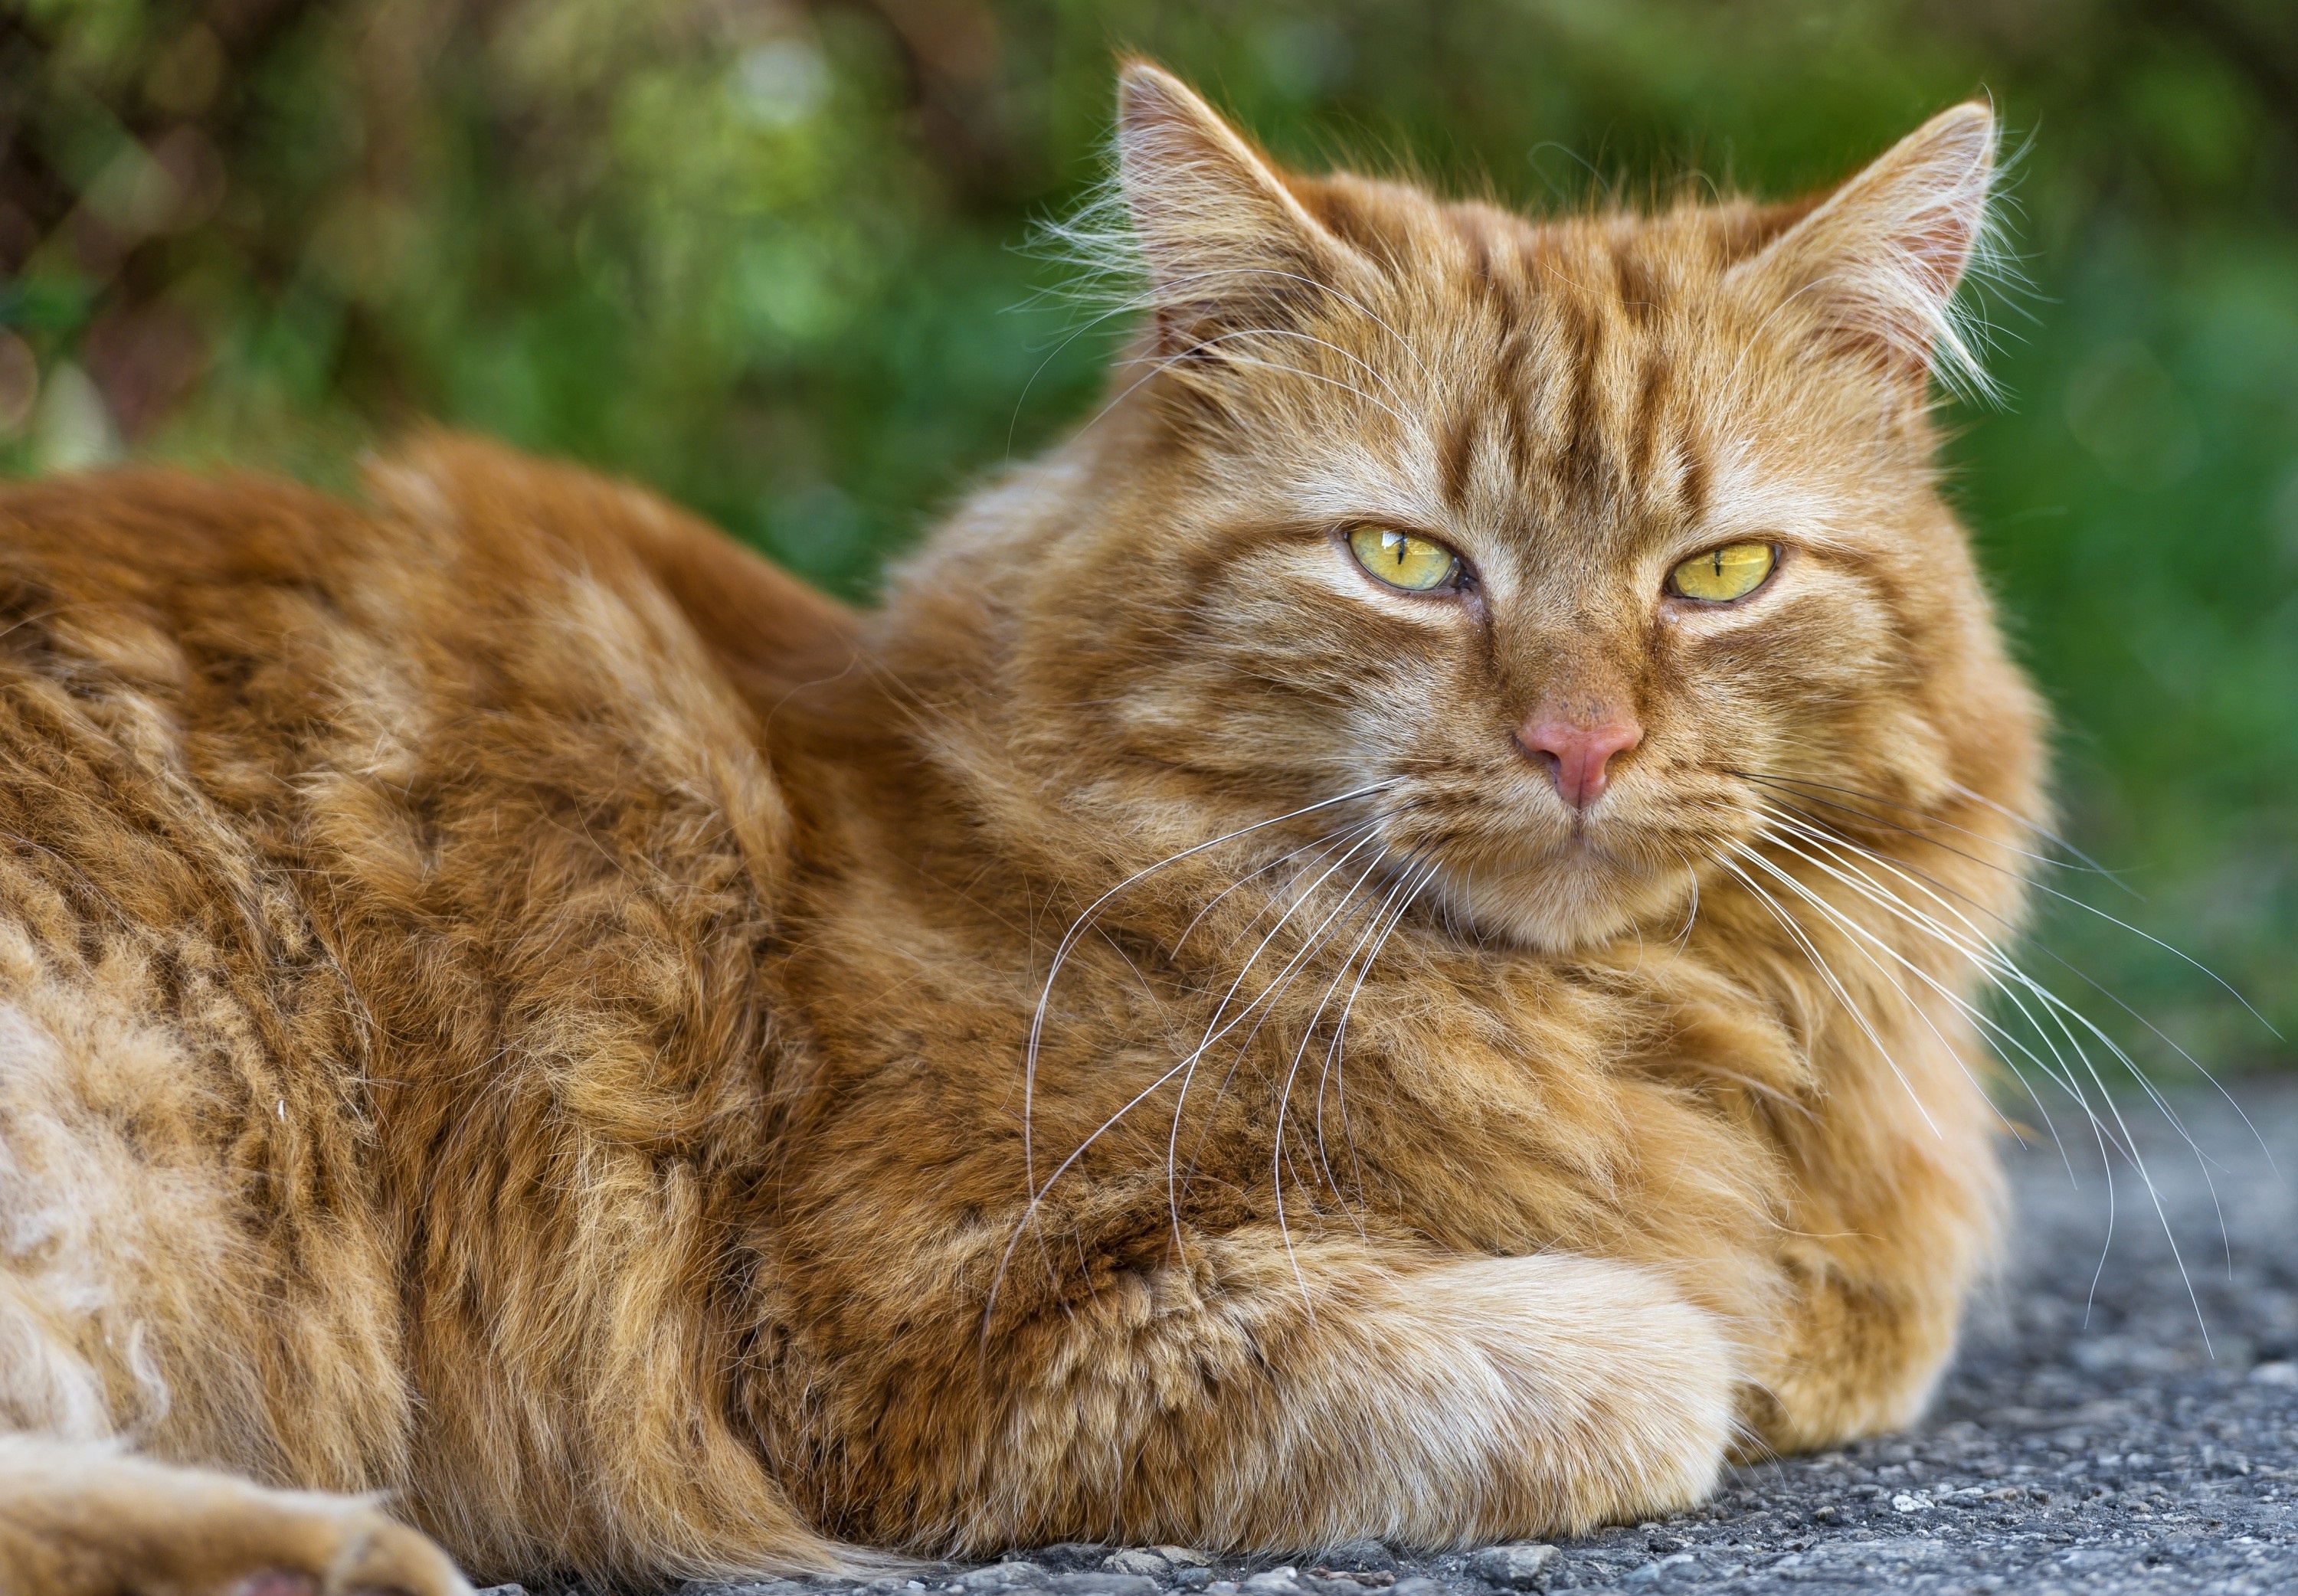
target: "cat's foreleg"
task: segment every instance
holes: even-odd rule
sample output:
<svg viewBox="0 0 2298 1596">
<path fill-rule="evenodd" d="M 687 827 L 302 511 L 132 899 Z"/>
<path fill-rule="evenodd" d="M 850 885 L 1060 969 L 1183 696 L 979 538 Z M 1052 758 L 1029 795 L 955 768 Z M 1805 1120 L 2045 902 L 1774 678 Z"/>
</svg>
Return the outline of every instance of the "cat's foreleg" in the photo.
<svg viewBox="0 0 2298 1596">
<path fill-rule="evenodd" d="M 469 1588 L 445 1554 L 425 1536 L 397 1523 L 368 1501 L 354 1497 L 269 1489 L 225 1474 L 160 1463 L 99 1443 L 54 1441 L 31 1434 L 0 1435 L 0 1589 L 12 1596 L 340 1596 L 357 1592 L 398 1592 L 409 1596 L 468 1596 Z"/>
<path fill-rule="evenodd" d="M 2003 1179 L 1993 1141 L 1999 1121 L 1968 1074 L 1951 1056 L 1908 1047 L 1899 1051 L 1909 1085 L 1879 1071 L 1834 1081 L 1823 1109 L 1789 1145 L 1797 1183 L 1777 1244 L 1781 1293 L 1766 1344 L 1756 1352 L 1745 1418 L 1757 1443 L 1748 1452 L 1807 1451 L 1902 1427 L 1919 1417 L 1952 1356 L 1967 1298 L 1996 1258 L 2005 1207 Z M 1909 1107 L 1905 1093 L 1920 1091 L 1920 1112 Z"/>
<path fill-rule="evenodd" d="M 1001 1319 L 984 1341 L 967 1340 L 936 1377 L 890 1347 L 888 1364 L 932 1379 L 939 1393 L 882 1391 L 876 1461 L 901 1460 L 871 1486 L 924 1511 L 872 1526 L 885 1538 L 971 1551 L 1066 1538 L 1120 1538 L 1264 1551 L 1309 1550 L 1365 1535 L 1425 1549 L 1583 1529 L 1690 1506 L 1712 1491 L 1732 1434 L 1739 1360 L 1722 1325 L 1649 1270 L 1586 1256 L 1450 1259 L 1357 1240 L 1299 1243 L 1257 1228 L 1192 1242 L 1180 1259 L 1104 1278 L 1089 1294 Z M 979 1404 L 951 1400 L 971 1384 Z"/>
</svg>

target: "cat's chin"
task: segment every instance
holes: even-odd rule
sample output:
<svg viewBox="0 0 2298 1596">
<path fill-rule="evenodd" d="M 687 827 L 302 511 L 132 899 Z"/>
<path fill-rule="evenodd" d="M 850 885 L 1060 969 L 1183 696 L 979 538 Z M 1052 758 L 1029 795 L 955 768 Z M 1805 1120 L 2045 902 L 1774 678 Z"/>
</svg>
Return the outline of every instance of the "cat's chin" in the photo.
<svg viewBox="0 0 2298 1596">
<path fill-rule="evenodd" d="M 1504 871 L 1442 872 L 1438 880 L 1445 907 L 1454 921 L 1465 922 L 1480 939 L 1505 942 L 1533 951 L 1564 954 L 1582 951 L 1682 912 L 1687 894 L 1687 881 L 1682 874 L 1641 869 L 1576 845 L 1530 864 Z"/>
</svg>

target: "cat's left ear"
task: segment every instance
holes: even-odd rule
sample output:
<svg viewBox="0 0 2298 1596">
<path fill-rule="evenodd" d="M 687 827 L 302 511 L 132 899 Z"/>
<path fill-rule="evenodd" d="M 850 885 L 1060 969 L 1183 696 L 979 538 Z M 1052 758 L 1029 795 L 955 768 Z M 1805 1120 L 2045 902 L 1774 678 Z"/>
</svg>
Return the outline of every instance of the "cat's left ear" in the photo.
<svg viewBox="0 0 2298 1596">
<path fill-rule="evenodd" d="M 1874 362 L 1921 394 L 1933 371 L 1952 387 L 1985 393 L 1989 385 L 1977 353 L 1952 312 L 1956 289 L 1985 237 L 1999 132 L 1991 106 L 1971 102 L 1940 112 L 1888 152 L 1731 275 L 1790 321 L 1802 321 L 1834 347 Z"/>
<path fill-rule="evenodd" d="M 1175 356 L 1216 348 L 1222 336 L 1287 323 L 1290 309 L 1331 283 L 1348 251 L 1294 196 L 1271 164 L 1181 80 L 1146 62 L 1133 61 L 1120 73 L 1118 148 L 1122 194 L 1149 270 L 1159 354 Z"/>
</svg>

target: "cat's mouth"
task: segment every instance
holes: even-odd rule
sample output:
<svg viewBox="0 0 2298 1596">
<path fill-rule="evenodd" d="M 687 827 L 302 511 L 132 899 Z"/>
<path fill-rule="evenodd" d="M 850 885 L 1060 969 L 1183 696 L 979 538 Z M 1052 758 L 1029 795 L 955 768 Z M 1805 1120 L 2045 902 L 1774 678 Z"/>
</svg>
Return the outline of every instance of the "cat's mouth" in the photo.
<svg viewBox="0 0 2298 1596">
<path fill-rule="evenodd" d="M 1568 954 L 1628 935 L 1671 937 L 1682 928 L 1695 903 L 1701 870 L 1748 834 L 1751 806 L 1727 773 L 1681 761 L 1647 761 L 1587 802 L 1575 803 L 1528 767 L 1419 773 L 1381 791 L 1385 851 L 1403 876 L 1424 875 L 1410 890 L 1441 908 L 1437 918 L 1471 940 Z"/>
<path fill-rule="evenodd" d="M 1442 861 L 1433 869 L 1432 889 L 1451 917 L 1471 928 L 1479 939 L 1497 939 L 1546 952 L 1572 952 L 1623 935 L 1638 926 L 1678 912 L 1690 895 L 1692 872 L 1688 863 L 1661 862 L 1616 823 L 1577 816 L 1570 825 L 1509 856 Z"/>
</svg>

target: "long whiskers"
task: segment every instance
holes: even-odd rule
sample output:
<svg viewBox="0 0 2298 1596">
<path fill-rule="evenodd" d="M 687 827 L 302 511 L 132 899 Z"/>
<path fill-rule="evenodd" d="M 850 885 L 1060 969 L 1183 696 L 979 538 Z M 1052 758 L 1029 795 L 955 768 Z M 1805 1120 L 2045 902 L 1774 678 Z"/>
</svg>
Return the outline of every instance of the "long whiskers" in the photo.
<svg viewBox="0 0 2298 1596">
<path fill-rule="evenodd" d="M 1354 1144 L 1348 1120 L 1344 1079 L 1345 1043 L 1349 1021 L 1358 996 L 1382 949 L 1421 893 L 1439 873 L 1439 866 L 1432 862 L 1422 866 L 1418 879 L 1407 889 L 1399 881 L 1404 895 L 1392 911 L 1384 904 L 1388 918 L 1361 960 L 1327 1050 L 1317 1099 L 1316 1133 L 1320 1163 L 1337 1199 L 1345 1203 L 1347 1200 L 1333 1174 L 1324 1137 L 1324 1105 L 1327 1079 L 1332 1082 L 1341 1120 L 1343 1140 L 1349 1149 L 1358 1192 L 1362 1193 L 1362 1168 L 1357 1164 Z M 1314 1037 L 1314 1019 L 1303 1041 Z M 1317 1017 L 1321 1019 L 1324 1005 L 1320 1001 Z M 1345 975 L 1349 962 L 1344 960 L 1342 973 Z M 1413 861 L 1407 859 L 1408 876 Z"/>
<path fill-rule="evenodd" d="M 1857 816 L 1871 824 L 1902 834 L 1990 868 L 2005 868 L 1938 839 L 1927 827 L 1944 830 L 2004 850 L 2029 862 L 2058 869 L 2075 869 L 2079 866 L 1954 823 L 1916 807 L 1881 796 L 1805 779 L 1735 769 L 1730 773 L 1766 787 L 1783 790 L 1805 801 Z M 1814 796 L 1806 788 L 1840 794 L 1906 813 L 1921 821 L 1921 826 L 1896 822 L 1853 805 Z M 2093 866 L 2101 874 L 2123 885 L 2102 869 Z M 2010 816 L 2023 826 L 2029 823 Z"/>
<path fill-rule="evenodd" d="M 985 1334 L 1015 1246 L 1030 1228 L 1050 1189 L 1103 1135 L 1178 1075 L 1183 1077 L 1182 1097 L 1198 1059 L 1264 1003 L 1274 1003 L 1300 965 L 1321 946 L 1321 933 L 1356 902 L 1359 889 L 1382 864 L 1377 855 L 1343 893 L 1341 901 L 1279 973 L 1225 1026 L 1219 1022 L 1259 958 L 1302 905 L 1353 856 L 1381 840 L 1376 823 L 1347 826 L 1324 839 L 1353 831 L 1363 833 L 1291 901 L 1240 968 L 1219 1003 L 1203 1039 L 1189 1054 L 1151 1082 L 1086 1137 L 1041 1184 L 1035 1173 L 1033 1129 L 1036 1074 L 1051 993 L 1063 963 L 1104 908 L 1131 887 L 1173 864 L 1267 827 L 1349 801 L 1375 796 L 1396 785 L 1393 778 L 1365 786 L 1237 830 L 1178 852 L 1135 873 L 1105 892 L 1078 916 L 1056 950 L 1033 1017 L 1025 1059 L 1024 1131 L 1025 1174 L 1031 1195 L 1004 1251 L 988 1294 L 983 1318 Z M 1294 850 L 1291 858 L 1318 844 Z"/>
<path fill-rule="evenodd" d="M 1240 1057 L 1300 967 L 1323 947 L 1328 930 L 1344 912 L 1353 912 L 1360 888 L 1380 870 L 1383 862 L 1377 856 L 1345 892 L 1341 902 L 1317 927 L 1262 992 L 1251 1000 L 1227 1026 L 1220 1022 L 1252 966 L 1309 893 L 1302 893 L 1250 954 L 1220 1000 L 1201 1041 L 1171 1072 L 1184 1072 L 1168 1143 L 1168 1197 L 1177 1242 L 1180 1239 L 1176 1161 L 1178 1131 L 1197 1063 L 1212 1046 L 1228 1036 L 1244 1018 L 1264 1005 L 1261 1018 L 1237 1049 Z M 1366 843 L 1360 841 L 1313 883 L 1310 891 Z"/>
<path fill-rule="evenodd" d="M 1948 789 L 1967 801 L 1976 803 L 2048 841 L 2084 866 L 2137 897 L 2141 896 L 2122 882 L 2119 874 L 2102 864 L 2056 831 L 2045 826 L 2036 820 L 1958 783 L 1947 782 Z"/>
<path fill-rule="evenodd" d="M 1775 813 L 1766 823 L 1765 837 L 1771 845 L 1810 865 L 1899 921 L 1957 954 L 2013 1004 L 2059 1063 L 2055 1071 L 2009 1032 L 1866 926 L 1753 849 L 1740 850 L 1847 934 L 1865 952 L 1870 945 L 1885 952 L 1996 1038 L 2036 1063 L 2081 1107 L 2098 1139 L 2107 1185 L 2111 1237 L 2114 1197 L 2109 1144 L 2129 1158 L 2144 1183 L 2201 1321 L 2201 1307 L 2162 1199 L 2140 1153 L 2135 1133 L 2096 1070 L 2077 1027 L 2122 1064 L 2162 1117 L 2194 1149 L 2216 1201 L 2208 1164 L 2170 1104 L 2120 1046 L 2093 1022 L 2020 968 L 2003 948 L 1958 909 L 1897 868 L 1889 859 L 1827 831 Z M 1864 867 L 1869 864 L 1893 874 L 1953 919 L 1955 926 L 1916 906 Z M 2052 1035 L 2054 1026 L 2096 1092 L 2112 1126 L 2101 1118 Z M 2051 1022 L 2047 1027 L 2025 1001 L 2030 996 Z M 2005 1053 L 2005 1062 L 2026 1086 L 2016 1059 Z"/>
<path fill-rule="evenodd" d="M 1248 825 L 1180 850 L 1134 872 L 1095 899 L 1073 922 L 1057 947 L 1033 1014 L 1025 1052 L 1023 1123 L 1025 1172 L 1030 1190 L 1037 1190 L 1031 1125 L 1037 1068 L 1041 1050 L 1045 1021 L 1054 988 L 1068 955 L 1104 908 L 1141 882 L 1166 868 L 1227 843 L 1302 816 L 1392 790 L 1399 779 L 1392 778 L 1365 785 Z"/>
<path fill-rule="evenodd" d="M 1783 778 L 1745 771 L 1734 771 L 1741 778 L 1770 787 L 1781 787 L 1808 802 L 1854 815 L 1879 827 L 1903 834 L 1990 869 L 2002 870 L 2005 867 L 1946 843 L 1919 829 L 1901 824 L 1850 805 L 1813 796 L 1800 789 L 1812 786 L 1918 814 L 1908 806 L 1875 795 L 1796 778 Z M 2282 1033 L 2232 984 L 2184 950 L 2071 895 L 2043 882 L 2029 881 L 2031 889 L 2109 922 L 2172 955 L 2216 984 L 2279 1041 Z M 1926 815 L 1925 822 L 1970 836 L 2032 861 L 2070 869 L 2065 863 Z M 2072 848 L 2023 816 L 1971 794 L 1971 798 L 2074 853 Z M 2131 890 L 2112 873 L 2077 853 L 2085 864 L 2127 891 Z"/>
<path fill-rule="evenodd" d="M 1926 1124 L 1938 1135 L 1938 1126 L 1908 1079 L 1864 1011 L 1851 996 L 1847 989 L 1806 930 L 1755 879 L 1727 856 L 1718 855 L 1716 862 L 1735 877 L 1765 905 L 1798 947 L 1832 994 L 1873 1046 L 1901 1084 Z"/>
<path fill-rule="evenodd" d="M 2088 1110 L 2071 1066 L 2060 1054 L 2047 1027 L 2036 1020 L 2014 988 L 2005 988 L 2005 998 L 2021 1011 L 2052 1056 L 2051 1062 L 2040 1058 L 2018 1037 L 1999 1025 L 1994 1019 L 1931 977 L 1929 972 L 1915 967 L 1915 973 L 1989 1035 L 2027 1059 Z M 2013 1058 L 2005 1057 L 2005 1062 L 2038 1111 L 2062 1156 L 2071 1179 L 2074 1178 L 2072 1164 L 2052 1114 Z M 1767 826 L 1765 835 L 1788 851 L 1796 851 Z M 1818 839 L 1816 834 L 1798 827 L 1798 834 Z M 1894 956 L 1906 962 L 1894 948 Z M 1877 862 L 1888 865 L 1889 862 L 1877 858 Z"/>
<path fill-rule="evenodd" d="M 1179 952 L 1215 908 L 1230 896 L 1257 880 L 1307 855 L 1318 854 L 1343 840 L 1385 825 L 1390 817 L 1385 815 L 1376 815 L 1334 830 L 1259 865 L 1210 897 L 1171 943 L 1171 951 Z M 1249 928 L 1279 901 L 1274 894 L 1269 902 L 1262 905 L 1247 922 Z"/>
<path fill-rule="evenodd" d="M 1852 934 L 1851 946 L 1916 1015 L 1969 1078 L 1970 1071 L 1955 1046 L 1939 1029 L 1928 1010 L 1910 994 L 1889 967 L 1878 960 L 1869 944 L 1885 953 L 1962 1010 L 1984 1021 L 1974 1009 L 1891 945 L 1820 897 L 1757 849 L 1734 843 L 1733 851 L 1821 912 L 1829 922 Z M 2006 1129 L 2015 1129 L 2007 1118 L 1996 1111 Z M 1790 852 L 1794 849 L 1773 837 L 1771 840 Z"/>
<path fill-rule="evenodd" d="M 1277 1159 L 1283 1156 L 1284 1129 L 1293 1087 L 1307 1049 L 1333 996 L 1368 940 L 1385 939 L 1385 923 L 1388 911 L 1411 879 L 1420 861 L 1409 856 L 1386 897 L 1367 919 L 1365 927 L 1339 963 L 1301 1033 L 1279 1097 L 1273 1140 Z M 1283 1192 L 1281 1179 L 1276 1187 L 1276 1204 L 1280 1230 L 1284 1228 Z"/>
<path fill-rule="evenodd" d="M 1945 902 L 1950 897 L 2012 933 L 2016 929 L 2000 913 L 1979 902 L 1957 889 L 1903 861 L 1894 861 L 1845 837 L 1818 815 L 1774 798 L 1766 800 L 1766 813 L 1773 820 L 1795 826 L 1799 833 L 1825 846 L 1849 850 L 1905 881 L 1948 912 L 1973 935 L 1980 938 L 1990 954 L 2004 963 L 2015 965 L 2002 947 L 1979 931 L 1969 917 Z M 2116 993 L 2046 945 L 2038 945 L 2046 956 L 2130 1017 L 2210 1083 L 2250 1129 L 2270 1165 L 2274 1162 L 2271 1150 L 2238 1101 L 2199 1059 Z M 2205 967 L 2196 966 L 2224 988 L 2227 984 Z M 2244 1007 L 2255 1014 L 2238 992 L 2228 988 Z M 2145 1085 L 2144 1075 L 2126 1059 L 2135 1076 Z M 2280 1034 L 2261 1017 L 2261 1021 L 2271 1034 Z M 1956 856 L 1975 860 L 1975 856 L 1950 848 Z M 2111 916 L 2104 916 L 2115 925 L 2123 923 Z M 1920 833 L 1906 831 L 1907 835 L 1920 837 Z"/>
<path fill-rule="evenodd" d="M 1943 890 L 1961 898 L 1963 895 L 1897 864 L 1891 861 L 1821 828 L 1797 825 L 1794 829 L 1839 859 L 1847 851 L 1895 875 L 1961 923 L 1971 939 L 1987 954 L 1986 961 L 1974 960 L 1994 986 L 2009 998 L 2047 1045 L 2050 1041 L 2049 1031 L 2041 1026 L 2005 978 L 2036 995 L 2096 1084 L 2098 1076 L 2079 1038 L 2068 1029 L 2069 1016 L 2104 1046 L 2125 1069 L 2170 1126 L 2184 1139 L 2195 1157 L 2216 1208 L 2219 1195 L 2211 1171 L 2211 1162 L 2184 1125 L 2171 1104 L 2129 1054 L 2089 1019 L 2022 972 L 2002 948 L 1940 895 Z M 2241 1104 L 2211 1071 L 2120 998 L 2054 953 L 2054 959 L 2122 1008 L 2195 1068 L 2229 1104 L 2252 1131 L 2271 1165 L 2272 1153 Z M 1905 904 L 1904 899 L 1878 882 L 1856 863 L 1846 862 L 1848 867 L 1878 889 L 1897 910 L 1912 913 L 1930 930 L 1930 917 Z M 2118 1137 L 2118 1145 L 2130 1144 L 2123 1149 L 2145 1175 L 2144 1161 L 2124 1126 L 2125 1134 Z M 2071 1081 L 2059 1082 L 2090 1112 L 2088 1104 Z M 2219 1214 L 2222 1244 L 2227 1247 L 2228 1265 L 2231 1269 L 2231 1251 L 2221 1211 Z M 1999 922 L 2002 917 L 1974 904 L 1974 907 Z M 2106 1170 L 2112 1203 L 2112 1166 Z M 2055 1044 L 2050 1044 L 2054 1056 L 2059 1053 Z"/>
</svg>

